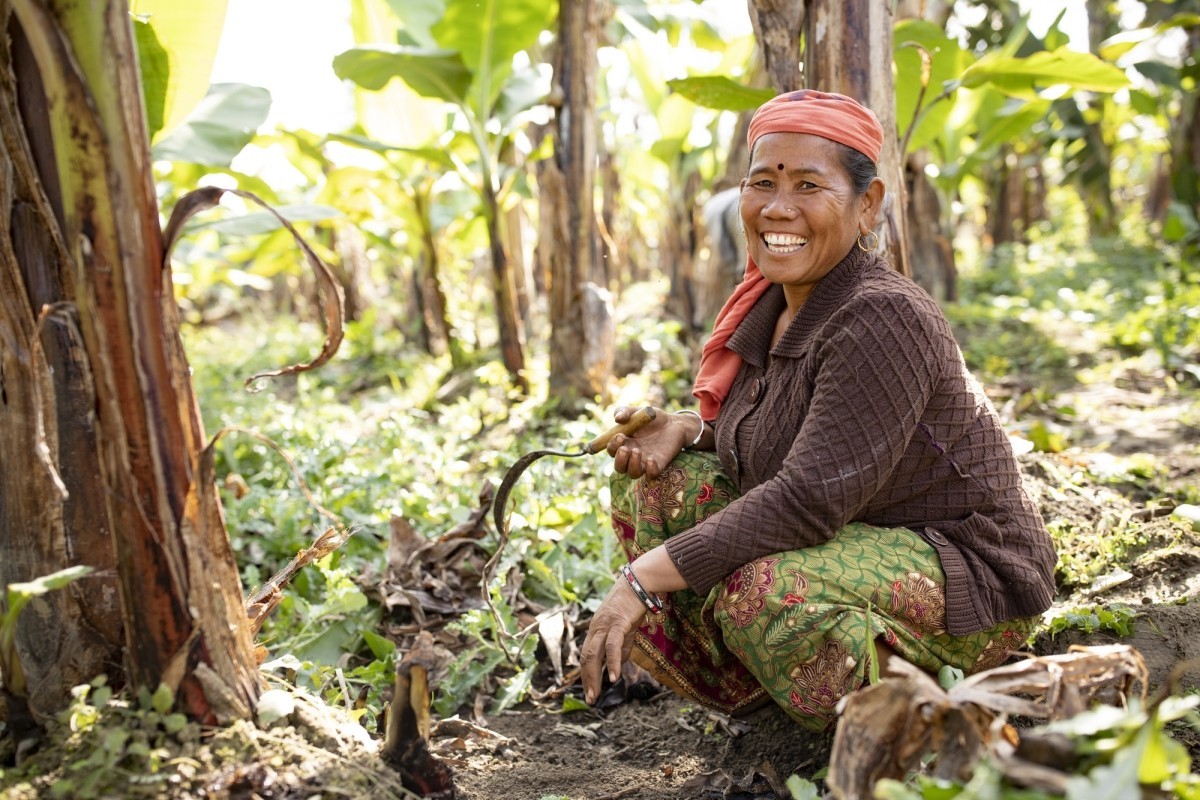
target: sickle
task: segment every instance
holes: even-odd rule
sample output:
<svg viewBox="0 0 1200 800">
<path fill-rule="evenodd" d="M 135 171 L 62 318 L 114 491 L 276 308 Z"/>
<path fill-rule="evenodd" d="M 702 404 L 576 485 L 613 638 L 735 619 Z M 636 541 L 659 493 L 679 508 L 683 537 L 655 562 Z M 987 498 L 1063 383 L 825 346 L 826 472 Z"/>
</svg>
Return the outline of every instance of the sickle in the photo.
<svg viewBox="0 0 1200 800">
<path fill-rule="evenodd" d="M 492 572 L 499 560 L 509 538 L 509 531 L 505 521 L 505 511 L 508 498 L 515 483 L 520 476 L 533 462 L 546 455 L 574 458 L 597 453 L 605 449 L 612 438 L 618 434 L 631 435 L 656 418 L 656 412 L 654 408 L 648 406 L 637 410 L 625 423 L 615 425 L 587 443 L 578 452 L 571 452 L 555 450 L 544 450 L 534 451 L 520 457 L 507 471 L 497 491 L 493 506 L 494 523 L 500 538 L 495 552 L 484 567 L 484 592 L 491 581 Z"/>
</svg>

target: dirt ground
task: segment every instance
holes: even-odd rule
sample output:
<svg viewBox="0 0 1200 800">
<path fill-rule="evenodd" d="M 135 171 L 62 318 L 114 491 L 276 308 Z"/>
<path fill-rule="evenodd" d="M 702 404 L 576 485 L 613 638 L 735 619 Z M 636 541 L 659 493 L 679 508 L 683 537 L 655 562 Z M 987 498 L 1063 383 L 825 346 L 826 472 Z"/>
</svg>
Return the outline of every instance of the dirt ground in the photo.
<svg viewBox="0 0 1200 800">
<path fill-rule="evenodd" d="M 1057 520 L 1103 533 L 1113 520 L 1134 520 L 1140 533 L 1121 565 L 1082 589 L 1062 593 L 1048 620 L 1066 608 L 1109 603 L 1124 603 L 1137 611 L 1132 636 L 1119 639 L 1112 631 L 1043 633 L 1033 645 L 1035 654 L 1066 652 L 1071 645 L 1122 642 L 1139 649 L 1149 669 L 1148 691 L 1163 687 L 1176 667 L 1192 659 L 1194 668 L 1173 677 L 1179 687 L 1200 686 L 1200 543 L 1200 535 L 1169 519 L 1169 507 L 1157 501 L 1200 484 L 1200 437 L 1194 405 L 1165 398 L 1156 385 L 1091 388 L 1057 400 L 1076 408 L 1073 420 L 1051 420 L 1065 427 L 1074 446 L 1061 454 L 1029 453 L 1021 457 L 1026 479 L 1047 521 Z M 664 691 L 641 700 L 629 700 L 604 711 L 589 710 L 562 715 L 529 704 L 486 721 L 503 739 L 438 744 L 455 769 L 455 785 L 462 800 L 538 800 L 549 796 L 576 800 L 696 800 L 703 798 L 788 798 L 783 782 L 793 773 L 810 779 L 827 765 L 833 736 L 806 734 L 773 705 L 736 720 L 711 714 Z M 1152 455 L 1159 471 L 1149 479 L 1100 483 L 1083 475 L 1079 467 L 1102 468 L 1132 454 Z M 1176 735 L 1200 758 L 1200 737 L 1185 728 Z"/>
<path fill-rule="evenodd" d="M 624 703 L 608 712 L 590 711 L 561 716 L 533 709 L 518 710 L 489 720 L 491 728 L 510 739 L 489 752 L 477 752 L 458 761 L 455 780 L 462 800 L 508 800 L 562 796 L 577 800 L 628 798 L 651 800 L 710 797 L 763 798 L 783 797 L 782 783 L 791 773 L 810 776 L 827 763 L 832 736 L 804 732 L 774 704 L 737 720 L 709 713 L 666 692 L 647 700 Z"/>
</svg>

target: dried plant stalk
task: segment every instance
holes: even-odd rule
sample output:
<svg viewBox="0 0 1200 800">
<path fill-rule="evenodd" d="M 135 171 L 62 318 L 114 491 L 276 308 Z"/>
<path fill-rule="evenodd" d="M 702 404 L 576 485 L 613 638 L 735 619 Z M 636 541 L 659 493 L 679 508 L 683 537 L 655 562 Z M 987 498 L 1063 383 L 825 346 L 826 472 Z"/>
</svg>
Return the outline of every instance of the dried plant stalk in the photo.
<svg viewBox="0 0 1200 800">
<path fill-rule="evenodd" d="M 872 788 L 880 779 L 902 779 L 930 750 L 940 753 L 933 775 L 953 780 L 967 780 L 984 753 L 991 753 L 1002 771 L 1027 785 L 1049 787 L 1057 783 L 1054 771 L 1012 757 L 1011 728 L 1003 723 L 1007 715 L 1014 714 L 1045 720 L 1068 718 L 1086 709 L 1095 700 L 1124 705 L 1132 689 L 1140 683 L 1139 694 L 1144 701 L 1148 672 L 1140 653 L 1125 644 L 1099 647 L 1077 647 L 1065 654 L 1036 657 L 974 675 L 944 691 L 928 673 L 897 659 L 891 669 L 895 676 L 846 697 L 831 753 L 828 784 L 835 798 L 871 797 Z"/>
</svg>

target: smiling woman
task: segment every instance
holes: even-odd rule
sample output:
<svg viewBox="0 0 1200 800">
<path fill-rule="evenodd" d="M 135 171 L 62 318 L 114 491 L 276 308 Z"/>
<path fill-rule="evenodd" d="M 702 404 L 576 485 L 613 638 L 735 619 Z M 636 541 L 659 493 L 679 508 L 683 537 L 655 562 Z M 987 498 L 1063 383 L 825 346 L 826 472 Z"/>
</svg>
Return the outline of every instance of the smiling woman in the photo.
<svg viewBox="0 0 1200 800">
<path fill-rule="evenodd" d="M 1023 483 L 998 415 L 966 368 L 945 318 L 931 297 L 874 253 L 874 223 L 885 191 L 874 170 L 885 135 L 874 114 L 846 96 L 803 90 L 778 96 L 758 109 L 749 127 L 750 171 L 742 186 L 742 217 L 749 255 L 745 278 L 721 312 L 703 356 L 695 389 L 701 412 L 661 415 L 635 434 L 615 436 L 608 446 L 616 472 L 612 488 L 613 525 L 630 563 L 594 615 L 581 653 L 586 699 L 599 698 L 603 668 L 613 680 L 629 656 L 682 696 L 730 714 L 774 700 L 799 724 L 818 730 L 834 724 L 837 702 L 897 657 L 934 673 L 947 665 L 970 673 L 996 665 L 1024 640 L 1053 598 L 1056 553 Z"/>
</svg>

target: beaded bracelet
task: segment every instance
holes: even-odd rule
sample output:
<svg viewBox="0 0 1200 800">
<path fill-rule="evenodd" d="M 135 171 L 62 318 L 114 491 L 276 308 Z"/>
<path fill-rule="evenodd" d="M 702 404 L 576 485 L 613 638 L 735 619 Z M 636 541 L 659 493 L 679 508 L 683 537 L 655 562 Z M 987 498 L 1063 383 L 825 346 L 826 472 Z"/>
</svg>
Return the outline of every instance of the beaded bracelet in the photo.
<svg viewBox="0 0 1200 800">
<path fill-rule="evenodd" d="M 646 591 L 634 574 L 629 564 L 623 564 L 619 570 L 634 593 L 650 613 L 657 614 L 662 613 L 662 607 L 661 603 L 657 598 Z"/>
<path fill-rule="evenodd" d="M 699 431 L 692 442 L 684 446 L 683 450 L 691 450 L 699 443 L 705 432 L 707 424 L 697 412 L 689 409 L 685 409 L 675 413 L 682 414 L 688 414 L 696 417 L 700 424 Z"/>
</svg>

